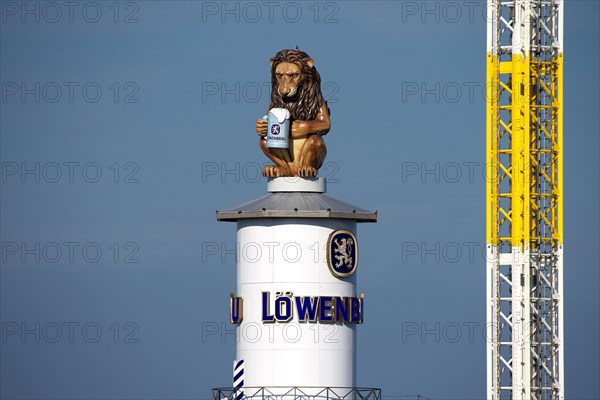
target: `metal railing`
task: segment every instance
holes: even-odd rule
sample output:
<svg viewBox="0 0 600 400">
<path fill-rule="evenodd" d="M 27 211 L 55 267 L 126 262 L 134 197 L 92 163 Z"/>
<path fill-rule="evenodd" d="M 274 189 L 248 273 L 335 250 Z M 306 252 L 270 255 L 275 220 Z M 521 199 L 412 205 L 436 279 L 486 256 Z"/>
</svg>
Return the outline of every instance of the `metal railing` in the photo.
<svg viewBox="0 0 600 400">
<path fill-rule="evenodd" d="M 236 400 L 241 394 L 244 399 L 255 400 L 381 400 L 381 389 L 377 388 L 341 387 L 244 387 L 236 390 L 234 387 L 212 388 L 212 400 Z"/>
</svg>

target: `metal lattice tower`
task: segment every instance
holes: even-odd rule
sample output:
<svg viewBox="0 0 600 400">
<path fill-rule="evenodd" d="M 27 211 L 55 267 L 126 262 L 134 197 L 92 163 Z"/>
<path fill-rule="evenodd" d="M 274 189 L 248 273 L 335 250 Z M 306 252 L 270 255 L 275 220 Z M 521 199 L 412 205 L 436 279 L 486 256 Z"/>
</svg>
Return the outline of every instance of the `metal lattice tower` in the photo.
<svg viewBox="0 0 600 400">
<path fill-rule="evenodd" d="M 486 293 L 488 330 L 487 357 L 487 399 L 564 399 L 563 211 L 563 140 L 562 136 L 563 56 L 563 0 L 488 0 L 487 54 L 487 162 L 488 167 L 486 231 L 487 239 Z"/>
</svg>

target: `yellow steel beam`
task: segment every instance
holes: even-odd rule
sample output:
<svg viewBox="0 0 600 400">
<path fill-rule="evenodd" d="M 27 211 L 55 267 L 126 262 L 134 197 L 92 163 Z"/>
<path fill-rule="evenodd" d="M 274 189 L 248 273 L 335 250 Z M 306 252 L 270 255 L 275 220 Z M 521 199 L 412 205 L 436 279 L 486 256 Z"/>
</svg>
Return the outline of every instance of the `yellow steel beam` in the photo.
<svg viewBox="0 0 600 400">
<path fill-rule="evenodd" d="M 563 54 L 559 53 L 556 60 L 557 72 L 556 70 L 557 88 L 556 103 L 558 108 L 557 117 L 557 131 L 558 141 L 556 161 L 557 165 L 557 169 L 556 170 L 558 175 L 557 180 L 558 187 L 556 195 L 557 197 L 557 214 L 556 218 L 557 222 L 557 228 L 555 234 L 559 244 L 563 245 L 563 201 L 564 197 L 563 184 Z"/>
<path fill-rule="evenodd" d="M 529 57 L 513 53 L 512 60 L 512 81 L 511 116 L 513 128 L 512 141 L 512 162 L 513 176 L 511 205 L 512 203 L 512 247 L 520 247 L 530 243 L 531 223 L 531 211 L 530 206 L 531 184 L 535 178 L 531 176 L 532 173 L 529 160 L 531 148 L 531 94 L 530 61 Z"/>
<path fill-rule="evenodd" d="M 498 205 L 498 190 L 499 186 L 498 157 L 497 153 L 499 118 L 498 100 L 499 64 L 497 57 L 488 52 L 487 56 L 486 91 L 486 162 L 487 169 L 486 174 L 486 241 L 494 246 L 498 246 Z"/>
</svg>

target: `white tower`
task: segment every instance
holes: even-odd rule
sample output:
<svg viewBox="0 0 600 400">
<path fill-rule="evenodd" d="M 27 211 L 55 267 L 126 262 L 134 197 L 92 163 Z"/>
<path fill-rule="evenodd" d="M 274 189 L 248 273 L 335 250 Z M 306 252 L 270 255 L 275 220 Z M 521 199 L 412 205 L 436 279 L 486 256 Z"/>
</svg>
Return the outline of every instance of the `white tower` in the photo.
<svg viewBox="0 0 600 400">
<path fill-rule="evenodd" d="M 487 0 L 487 59 L 487 217 L 487 240 L 486 291 L 488 336 L 487 351 L 487 399 L 563 400 L 565 396 L 563 262 L 564 240 L 563 231 L 563 33 L 564 2 L 560 0 Z"/>
<path fill-rule="evenodd" d="M 329 197 L 325 193 L 325 178 L 270 178 L 268 185 L 268 195 L 225 211 L 217 212 L 218 221 L 237 221 L 237 292 L 231 295 L 230 320 L 237 325 L 237 339 L 234 387 L 213 389 L 213 399 L 282 397 L 289 398 L 316 396 L 327 398 L 363 398 L 380 399 L 380 389 L 356 388 L 356 332 L 364 317 L 364 296 L 357 293 L 356 282 L 358 259 L 357 222 L 376 222 L 377 214 Z"/>
</svg>

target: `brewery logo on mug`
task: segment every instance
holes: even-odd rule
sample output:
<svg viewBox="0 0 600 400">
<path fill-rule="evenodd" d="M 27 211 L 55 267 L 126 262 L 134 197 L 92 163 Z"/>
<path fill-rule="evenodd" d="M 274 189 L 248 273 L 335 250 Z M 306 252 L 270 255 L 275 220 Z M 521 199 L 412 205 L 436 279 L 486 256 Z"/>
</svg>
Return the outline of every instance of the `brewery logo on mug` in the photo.
<svg viewBox="0 0 600 400">
<path fill-rule="evenodd" d="M 340 278 L 351 276 L 356 270 L 358 259 L 358 244 L 356 238 L 352 232 L 348 230 L 335 230 L 329 236 L 327 246 L 327 260 L 328 266 L 333 275 Z"/>
<path fill-rule="evenodd" d="M 285 108 L 272 108 L 266 117 L 268 125 L 267 138 L 267 147 L 274 148 L 289 148 L 290 111 Z"/>
</svg>

